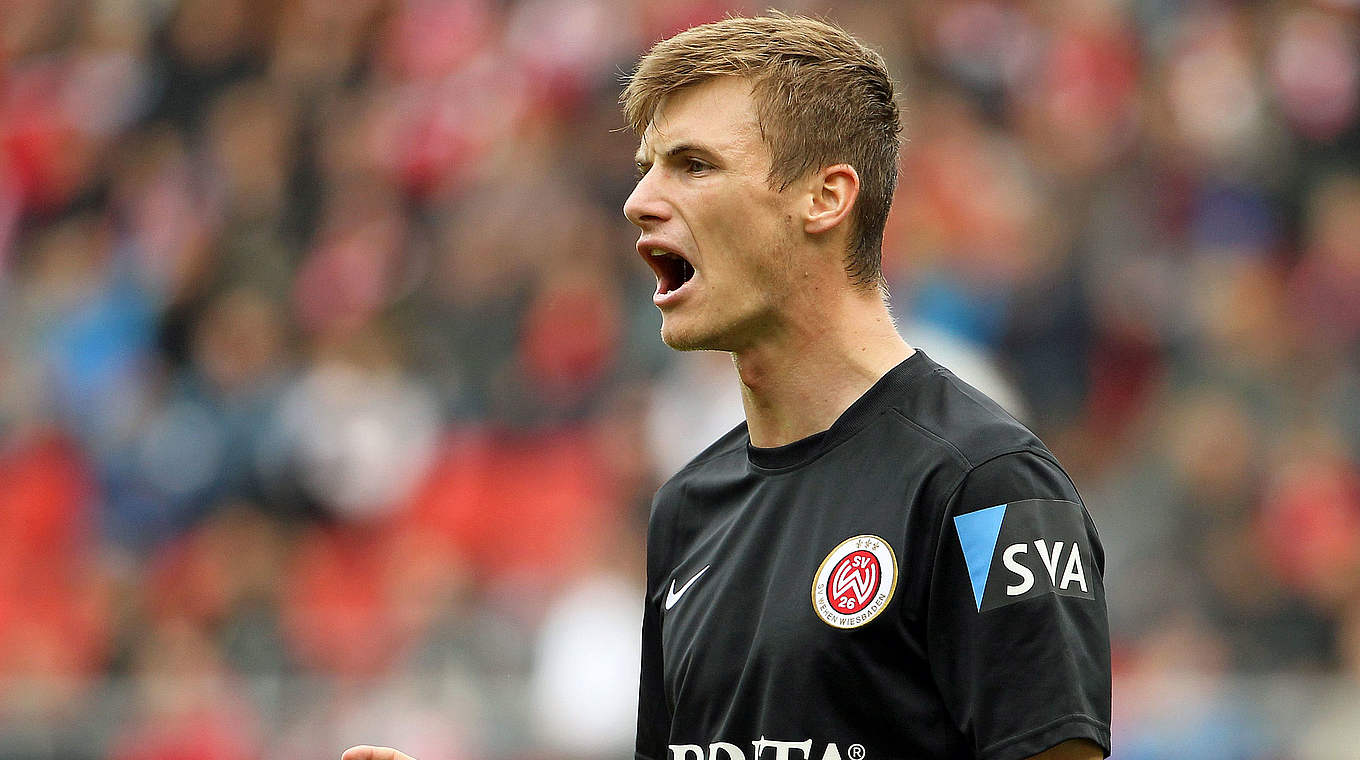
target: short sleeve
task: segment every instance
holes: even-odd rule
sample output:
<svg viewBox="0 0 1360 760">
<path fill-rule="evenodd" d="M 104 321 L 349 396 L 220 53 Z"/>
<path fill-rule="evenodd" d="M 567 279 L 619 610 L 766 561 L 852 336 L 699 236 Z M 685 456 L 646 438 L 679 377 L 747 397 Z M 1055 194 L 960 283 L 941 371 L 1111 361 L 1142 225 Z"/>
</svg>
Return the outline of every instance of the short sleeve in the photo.
<svg viewBox="0 0 1360 760">
<path fill-rule="evenodd" d="M 661 498 L 659 494 L 653 506 L 647 541 L 647 588 L 642 629 L 642 646 L 635 754 L 635 760 L 666 760 L 671 722 L 670 711 L 665 694 L 662 642 L 660 589 L 663 583 L 664 549 L 668 542 L 663 528 L 664 520 L 659 518 Z"/>
<path fill-rule="evenodd" d="M 642 635 L 642 657 L 635 756 L 637 760 L 662 760 L 666 757 L 670 718 L 666 706 L 664 693 L 659 619 L 656 602 L 649 598 L 644 616 Z"/>
<path fill-rule="evenodd" d="M 948 503 L 930 582 L 927 635 L 932 672 L 957 727 L 972 740 L 976 756 L 985 760 L 1011 760 L 1033 756 L 1068 739 L 1089 738 L 1109 753 L 1111 697 L 1109 631 L 1103 582 L 1104 556 L 1096 530 L 1067 474 L 1045 454 L 1026 451 L 1003 455 L 974 467 L 966 476 Z"/>
</svg>

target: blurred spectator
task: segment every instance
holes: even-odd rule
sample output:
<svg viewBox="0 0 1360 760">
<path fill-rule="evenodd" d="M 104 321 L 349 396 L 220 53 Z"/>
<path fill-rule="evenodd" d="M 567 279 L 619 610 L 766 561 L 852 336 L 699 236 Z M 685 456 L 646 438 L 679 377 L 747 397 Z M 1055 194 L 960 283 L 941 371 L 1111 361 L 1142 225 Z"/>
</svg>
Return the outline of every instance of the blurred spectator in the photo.
<svg viewBox="0 0 1360 760">
<path fill-rule="evenodd" d="M 591 758 L 627 751 L 641 523 L 656 485 L 741 419 L 739 390 L 725 355 L 673 355 L 658 341 L 651 274 L 636 258 L 620 207 L 630 188 L 634 137 L 619 128 L 618 77 L 648 44 L 683 27 L 762 6 L 706 0 L 285 0 L 0 0 L 0 644 L 0 756 L 33 758 L 335 757 L 347 742 L 391 742 L 424 759 Z M 1071 468 L 1105 539 L 1116 658 L 1117 757 L 1351 757 L 1360 680 L 1360 13 L 1341 0 L 1246 3 L 791 0 L 780 8 L 831 16 L 878 45 L 903 84 L 907 144 L 883 257 L 903 335 L 1031 423 Z"/>
<path fill-rule="evenodd" d="M 1357 21 L 1354 15 L 1327 8 L 1296 7 L 1288 9 L 1278 22 L 1266 63 L 1276 98 L 1291 126 L 1310 141 L 1323 142 L 1334 140 L 1355 123 L 1360 87 L 1360 52 L 1356 49 Z"/>
<path fill-rule="evenodd" d="M 401 507 L 433 461 L 438 434 L 438 410 L 432 396 L 417 379 L 409 377 L 397 363 L 385 333 L 367 327 L 338 345 L 319 350 L 311 366 L 280 399 L 276 420 L 284 447 L 273 467 L 285 462 L 307 496 L 341 521 L 361 521 L 389 514 Z"/>
<path fill-rule="evenodd" d="M 1360 290 L 1360 177 L 1350 174 L 1328 178 L 1309 194 L 1303 253 L 1289 283 L 1293 311 L 1299 323 L 1301 339 L 1314 350 L 1343 350 L 1360 345 L 1360 300 L 1354 297 Z"/>
<path fill-rule="evenodd" d="M 0 549 L 0 668 L 0 679 L 12 684 L 0 699 L 0 722 L 70 718 L 75 699 L 86 690 L 107 661 L 110 645 L 109 584 L 96 561 L 98 539 L 91 513 L 93 484 L 90 472 L 74 444 L 55 431 L 34 431 L 0 449 Z"/>
<path fill-rule="evenodd" d="M 220 661 L 216 649 L 201 631 L 183 621 L 169 620 L 157 625 L 141 643 L 134 656 L 135 716 L 114 741 L 109 756 L 114 760 L 164 760 L 168 758 L 202 758 L 206 760 L 244 760 L 258 756 L 261 741 L 259 719 L 245 695 L 236 685 Z"/>
<path fill-rule="evenodd" d="M 1207 760 L 1265 760 L 1276 756 L 1267 738 L 1258 730 L 1259 720 L 1245 696 L 1234 692 L 1224 677 L 1224 653 L 1212 633 L 1198 619 L 1189 616 L 1171 619 L 1147 638 L 1139 660 L 1117 690 L 1115 726 L 1123 726 L 1118 731 L 1119 757 L 1148 760 L 1175 757 L 1192 757 Z"/>
<path fill-rule="evenodd" d="M 546 611 L 535 646 L 535 667 L 530 683 L 532 724 L 540 742 L 562 756 L 577 758 L 606 758 L 628 753 L 633 745 L 638 697 L 636 687 L 642 648 L 637 632 L 641 623 L 643 586 L 638 582 L 644 571 L 641 548 L 645 537 L 638 530 L 617 530 L 609 550 L 602 553 L 600 565 L 567 585 Z"/>
</svg>

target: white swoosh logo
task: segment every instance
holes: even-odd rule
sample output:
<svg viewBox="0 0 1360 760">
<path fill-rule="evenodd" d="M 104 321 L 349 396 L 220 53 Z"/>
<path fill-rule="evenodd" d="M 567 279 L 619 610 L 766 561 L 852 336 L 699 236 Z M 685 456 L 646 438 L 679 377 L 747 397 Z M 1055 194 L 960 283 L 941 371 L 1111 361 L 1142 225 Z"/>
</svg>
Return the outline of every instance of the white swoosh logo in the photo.
<svg viewBox="0 0 1360 760">
<path fill-rule="evenodd" d="M 675 587 L 675 580 L 673 579 L 665 601 L 664 609 L 669 611 L 691 587 L 712 565 L 707 565 L 692 577 L 677 591 Z"/>
</svg>

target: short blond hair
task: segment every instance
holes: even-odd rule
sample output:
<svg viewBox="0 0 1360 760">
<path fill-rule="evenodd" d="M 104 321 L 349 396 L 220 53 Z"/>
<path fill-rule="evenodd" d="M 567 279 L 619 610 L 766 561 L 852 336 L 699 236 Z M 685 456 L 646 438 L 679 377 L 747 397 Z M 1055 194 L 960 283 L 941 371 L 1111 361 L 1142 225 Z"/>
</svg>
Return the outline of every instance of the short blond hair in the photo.
<svg viewBox="0 0 1360 760">
<path fill-rule="evenodd" d="M 840 28 L 824 21 L 772 12 L 756 18 L 732 18 L 692 28 L 656 44 L 641 59 L 619 99 L 630 128 L 641 137 L 665 96 L 720 76 L 736 76 L 751 79 L 760 128 L 772 155 L 769 183 L 781 190 L 806 173 L 838 163 L 850 163 L 861 177 L 860 195 L 852 214 L 851 244 L 846 263 L 847 274 L 856 285 L 881 286 L 881 252 L 883 231 L 897 181 L 900 118 L 892 81 L 882 57 Z"/>
</svg>

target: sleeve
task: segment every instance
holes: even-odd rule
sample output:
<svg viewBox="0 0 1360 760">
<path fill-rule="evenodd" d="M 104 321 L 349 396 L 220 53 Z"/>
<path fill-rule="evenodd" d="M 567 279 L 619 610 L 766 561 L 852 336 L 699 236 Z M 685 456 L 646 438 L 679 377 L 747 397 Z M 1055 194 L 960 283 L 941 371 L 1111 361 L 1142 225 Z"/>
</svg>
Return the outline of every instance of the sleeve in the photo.
<svg viewBox="0 0 1360 760">
<path fill-rule="evenodd" d="M 661 543 L 657 510 L 654 506 L 647 544 L 647 594 L 643 618 L 641 664 L 635 752 L 635 760 L 664 760 L 667 756 L 671 717 L 665 693 L 660 610 L 661 602 L 659 589 L 664 581 L 660 579 Z"/>
<path fill-rule="evenodd" d="M 1026 451 L 1006 454 L 978 465 L 967 474 L 948 502 L 930 581 L 927 636 L 932 672 L 957 727 L 972 740 L 976 756 L 988 760 L 1013 760 L 1030 757 L 1069 739 L 1088 738 L 1109 753 L 1111 700 L 1110 643 L 1103 582 L 1104 554 L 1095 528 L 1066 472 L 1044 454 Z"/>
</svg>

